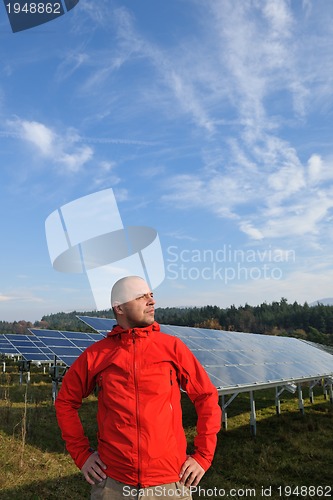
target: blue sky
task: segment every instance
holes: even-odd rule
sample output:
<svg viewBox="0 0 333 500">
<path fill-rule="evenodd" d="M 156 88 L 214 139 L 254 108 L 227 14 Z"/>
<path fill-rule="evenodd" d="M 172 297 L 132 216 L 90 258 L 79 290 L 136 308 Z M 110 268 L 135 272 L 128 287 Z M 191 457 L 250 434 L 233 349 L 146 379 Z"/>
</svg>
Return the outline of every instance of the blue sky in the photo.
<svg viewBox="0 0 333 500">
<path fill-rule="evenodd" d="M 332 227 L 333 205 L 333 3 L 322 0 L 164 0 L 81 0 L 77 6 L 61 18 L 26 31 L 12 33 L 4 7 L 0 5 L 0 201 L 1 207 L 0 320 L 36 320 L 51 312 L 94 309 L 94 301 L 86 275 L 57 272 L 52 266 L 45 237 L 45 220 L 54 211 L 73 200 L 112 187 L 124 226 L 150 226 L 158 232 L 165 263 L 165 279 L 156 289 L 157 306 L 216 305 L 223 307 L 268 302 L 285 297 L 290 301 L 310 302 L 333 295 L 333 231 Z"/>
</svg>

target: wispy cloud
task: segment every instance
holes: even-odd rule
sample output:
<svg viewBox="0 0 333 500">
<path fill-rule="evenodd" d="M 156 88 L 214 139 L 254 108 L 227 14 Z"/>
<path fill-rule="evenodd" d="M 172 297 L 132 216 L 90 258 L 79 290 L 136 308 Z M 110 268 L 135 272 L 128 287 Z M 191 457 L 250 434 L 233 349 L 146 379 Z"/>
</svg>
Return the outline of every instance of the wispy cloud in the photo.
<svg viewBox="0 0 333 500">
<path fill-rule="evenodd" d="M 80 141 L 91 143 L 104 144 L 127 145 L 150 146 L 158 145 L 158 143 L 154 141 L 137 140 L 128 138 L 123 138 L 101 137 L 83 137 L 79 139 Z"/>
<path fill-rule="evenodd" d="M 35 295 L 30 291 L 26 290 L 18 291 L 18 290 L 13 293 L 12 293 L 5 295 L 0 294 L 0 302 L 7 302 L 20 301 L 34 303 L 41 303 L 45 302 L 45 299 L 41 297 Z"/>
<path fill-rule="evenodd" d="M 127 109 L 136 114 L 145 99 L 152 106 L 161 110 L 166 114 L 181 115 L 189 116 L 195 125 L 209 133 L 214 132 L 214 124 L 210 114 L 209 108 L 206 104 L 205 91 L 201 87 L 206 85 L 204 72 L 198 75 L 192 61 L 188 60 L 189 55 L 194 49 L 190 42 L 186 42 L 185 46 L 179 51 L 179 45 L 167 50 L 160 44 L 148 39 L 140 30 L 138 23 L 130 9 L 123 7 L 116 7 L 108 2 L 101 1 L 98 6 L 94 5 L 93 10 L 89 7 L 92 3 L 86 2 L 86 13 L 93 25 L 108 34 L 103 48 L 98 50 L 90 48 L 88 42 L 83 49 L 81 43 L 68 54 L 64 54 L 64 59 L 58 68 L 57 73 L 59 79 L 71 77 L 73 73 L 85 67 L 89 71 L 84 76 L 77 90 L 82 95 L 93 95 L 101 97 L 101 91 L 103 95 L 103 103 L 107 102 L 115 107 L 122 97 L 119 93 L 115 95 L 110 88 L 110 84 L 115 78 L 122 79 L 121 70 L 125 72 L 127 67 L 137 65 L 138 69 L 137 81 L 131 82 L 133 100 L 126 95 Z M 146 67 L 149 74 L 153 71 L 155 77 L 148 80 L 141 75 L 142 67 Z M 110 25 L 114 31 L 114 36 L 110 36 Z M 128 83 L 125 79 L 123 84 L 127 87 Z M 190 66 L 192 75 L 187 71 Z"/>
<path fill-rule="evenodd" d="M 307 11 L 302 12 L 302 5 L 293 11 L 293 5 L 286 1 L 250 2 L 234 2 L 226 0 L 222 2 L 206 1 L 211 16 L 205 16 L 206 43 L 211 47 L 215 70 L 210 67 L 205 78 L 211 78 L 212 102 L 226 98 L 237 118 L 230 134 L 223 123 L 215 131 L 211 148 L 211 158 L 207 161 L 207 148 L 202 158 L 203 168 L 192 173 L 175 175 L 164 188 L 162 200 L 180 208 L 187 209 L 195 207 L 211 211 L 219 217 L 232 218 L 239 229 L 251 239 L 272 238 L 311 235 L 320 236 L 330 220 L 330 213 L 333 207 L 332 192 L 333 188 L 332 159 L 324 158 L 315 151 L 305 161 L 301 160 L 297 145 L 279 136 L 280 127 L 289 120 L 306 126 L 307 115 L 313 111 L 313 89 L 318 87 L 321 97 L 326 93 L 316 76 L 318 64 L 314 57 L 315 49 L 299 30 L 299 16 L 307 23 Z M 322 43 L 332 43 L 332 33 L 327 26 L 322 35 Z M 195 53 L 197 66 L 207 67 L 207 63 L 200 60 L 200 51 Z M 280 99 L 281 93 L 290 99 L 291 109 L 285 107 L 286 98 Z M 284 104 L 282 110 L 276 104 L 280 102 Z M 188 71 L 189 79 L 193 78 L 193 72 Z M 208 103 L 201 99 L 201 105 Z"/>
<path fill-rule="evenodd" d="M 119 176 L 115 171 L 117 166 L 116 162 L 108 161 L 103 161 L 98 164 L 94 178 L 93 182 L 95 189 L 102 189 L 102 188 L 110 185 L 115 186 L 121 182 L 121 178 Z"/>
<path fill-rule="evenodd" d="M 304 112 L 300 96 L 307 94 L 298 71 L 295 42 L 297 34 L 296 30 L 297 24 L 293 13 L 288 3 L 282 0 L 279 2 L 269 1 L 262 4 L 257 2 L 240 2 L 236 4 L 227 0 L 222 3 L 211 1 L 207 2 L 215 20 L 211 27 L 219 55 L 219 61 L 224 70 L 224 79 L 228 88 L 229 94 L 243 120 L 247 120 L 250 127 L 257 127 L 257 132 L 268 127 L 270 121 L 266 111 L 264 99 L 283 89 L 290 92 L 296 112 Z"/>
<path fill-rule="evenodd" d="M 44 125 L 44 124 L 32 121 L 32 122 L 23 120 L 16 122 L 16 124 L 18 131 L 18 135 L 24 140 L 32 144 L 39 150 L 42 155 L 47 156 L 51 156 L 53 153 L 55 148 L 54 144 L 56 141 L 56 134 L 51 130 Z M 9 122 L 8 125 L 10 126 L 14 126 L 14 122 Z"/>
<path fill-rule="evenodd" d="M 166 236 L 173 239 L 174 240 L 184 240 L 191 241 L 193 242 L 198 240 L 198 238 L 194 238 L 193 236 L 188 235 L 183 231 L 179 230 L 174 232 L 166 233 L 165 236 Z"/>
<path fill-rule="evenodd" d="M 7 120 L 7 126 L 10 134 L 11 133 L 35 149 L 43 159 L 48 160 L 52 163 L 62 167 L 62 173 L 77 173 L 93 156 L 93 150 L 90 146 L 79 144 L 81 141 L 77 132 L 73 129 L 69 128 L 64 133 L 60 133 L 40 122 L 25 120 L 17 117 L 15 120 Z"/>
<path fill-rule="evenodd" d="M 6 302 L 12 300 L 13 300 L 14 297 L 7 295 L 0 294 L 0 302 Z"/>
<path fill-rule="evenodd" d="M 85 49 L 79 50 L 74 51 L 68 51 L 68 52 L 58 67 L 56 73 L 56 78 L 58 82 L 63 81 L 70 77 L 75 73 L 83 66 L 89 63 L 89 55 L 83 51 Z"/>
<path fill-rule="evenodd" d="M 224 173 L 220 172 L 213 175 L 201 172 L 173 177 L 164 188 L 165 194 L 161 197 L 163 201 L 179 209 L 201 208 L 212 212 L 219 217 L 233 219 L 240 230 L 246 234 L 249 238 L 254 239 L 300 236 L 311 233 L 319 236 L 321 227 L 330 223 L 330 212 L 333 208 L 333 183 L 330 178 L 331 169 L 321 167 L 327 163 L 319 157 L 309 159 L 309 169 L 303 167 L 299 161 L 291 162 L 276 168 L 269 174 L 259 168 L 255 175 L 250 171 L 242 169 L 232 168 Z M 246 215 L 244 215 L 243 207 L 246 207 Z"/>
</svg>

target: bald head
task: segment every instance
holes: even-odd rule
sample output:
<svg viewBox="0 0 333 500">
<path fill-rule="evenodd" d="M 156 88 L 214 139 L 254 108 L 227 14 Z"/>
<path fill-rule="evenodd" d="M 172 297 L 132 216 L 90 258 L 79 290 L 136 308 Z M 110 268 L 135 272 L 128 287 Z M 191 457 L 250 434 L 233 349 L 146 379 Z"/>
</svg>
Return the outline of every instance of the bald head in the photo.
<svg viewBox="0 0 333 500">
<path fill-rule="evenodd" d="M 150 289 L 148 285 L 144 279 L 138 276 L 129 276 L 121 279 L 116 282 L 113 287 L 111 293 L 111 305 L 112 307 L 126 303 L 148 293 L 151 293 Z"/>
<path fill-rule="evenodd" d="M 145 327 L 152 324 L 154 321 L 154 309 L 155 301 L 152 293 L 148 285 L 145 280 L 137 276 L 130 276 L 118 280 L 113 286 L 111 294 L 111 304 L 116 318 L 119 325 L 126 329 L 140 327 Z"/>
</svg>

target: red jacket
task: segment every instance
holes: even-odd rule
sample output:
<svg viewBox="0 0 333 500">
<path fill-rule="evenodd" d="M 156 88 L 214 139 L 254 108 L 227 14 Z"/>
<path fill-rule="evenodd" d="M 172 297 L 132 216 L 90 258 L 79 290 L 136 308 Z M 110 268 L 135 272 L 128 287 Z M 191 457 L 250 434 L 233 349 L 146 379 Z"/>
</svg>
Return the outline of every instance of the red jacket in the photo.
<svg viewBox="0 0 333 500">
<path fill-rule="evenodd" d="M 117 324 L 106 338 L 88 347 L 70 368 L 63 380 L 55 405 L 59 425 L 68 450 L 80 470 L 91 453 L 89 441 L 85 435 L 77 412 L 83 400 L 98 386 L 98 452 L 102 461 L 107 465 L 106 474 L 114 479 L 126 484 L 148 487 L 178 481 L 181 467 L 186 459 L 186 440 L 182 424 L 182 414 L 180 400 L 180 386 L 185 390 L 195 406 L 198 417 L 193 458 L 206 470 L 210 467 L 216 445 L 216 435 L 220 428 L 221 416 L 217 392 L 203 368 L 185 344 L 178 338 L 161 332 L 157 322 L 148 327 L 124 330 Z"/>
</svg>

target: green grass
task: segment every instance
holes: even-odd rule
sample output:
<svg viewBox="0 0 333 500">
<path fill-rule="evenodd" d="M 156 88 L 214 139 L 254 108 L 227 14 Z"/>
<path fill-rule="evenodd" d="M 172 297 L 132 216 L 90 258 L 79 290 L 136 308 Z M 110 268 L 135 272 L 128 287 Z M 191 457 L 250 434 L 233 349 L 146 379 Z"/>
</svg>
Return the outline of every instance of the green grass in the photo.
<svg viewBox="0 0 333 500">
<path fill-rule="evenodd" d="M 255 391 L 257 415 L 257 434 L 254 438 L 249 431 L 249 396 L 241 393 L 228 408 L 228 430 L 220 432 L 213 465 L 202 479 L 200 496 L 195 494 L 194 499 L 224 498 L 214 492 L 229 494 L 229 498 L 331 498 L 327 496 L 313 494 L 306 496 L 305 488 L 290 496 L 277 489 L 287 487 L 332 486 L 332 490 L 323 492 L 333 494 L 332 466 L 333 462 L 333 408 L 329 401 L 324 400 L 322 392 L 318 387 L 314 404 L 308 403 L 307 392 L 304 388 L 305 416 L 299 412 L 297 398 L 290 395 L 283 395 L 281 403 L 281 416 L 275 414 L 274 390 Z M 0 374 L 0 500 L 27 500 L 70 499 L 89 499 L 90 487 L 85 481 L 65 450 L 56 421 L 51 396 L 50 378 L 35 371 L 28 386 L 18 384 L 19 376 L 15 371 L 8 374 Z M 82 420 L 93 445 L 95 444 L 96 427 L 95 414 L 97 400 L 92 396 L 84 402 L 81 413 Z M 184 423 L 190 447 L 195 433 L 196 412 L 185 395 L 183 401 Z M 25 410 L 26 436 L 22 434 Z M 271 492 L 266 490 L 266 497 L 261 494 L 263 488 L 271 488 Z M 237 489 L 240 495 L 234 495 Z"/>
</svg>

